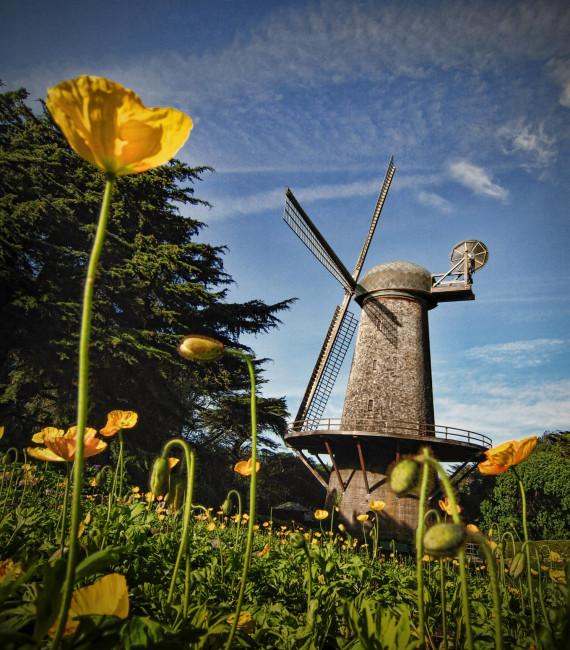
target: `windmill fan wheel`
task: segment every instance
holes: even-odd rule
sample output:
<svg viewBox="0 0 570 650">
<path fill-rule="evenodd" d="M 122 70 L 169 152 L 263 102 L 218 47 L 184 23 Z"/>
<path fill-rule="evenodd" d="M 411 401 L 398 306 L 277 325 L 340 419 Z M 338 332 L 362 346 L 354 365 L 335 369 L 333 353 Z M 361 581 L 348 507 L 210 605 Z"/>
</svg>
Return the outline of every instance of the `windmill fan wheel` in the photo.
<svg viewBox="0 0 570 650">
<path fill-rule="evenodd" d="M 457 244 L 452 250 L 450 256 L 450 263 L 455 264 L 461 260 L 467 255 L 469 260 L 472 262 L 472 271 L 474 272 L 479 270 L 488 262 L 489 252 L 487 246 L 482 242 L 478 240 L 466 240 Z"/>
</svg>

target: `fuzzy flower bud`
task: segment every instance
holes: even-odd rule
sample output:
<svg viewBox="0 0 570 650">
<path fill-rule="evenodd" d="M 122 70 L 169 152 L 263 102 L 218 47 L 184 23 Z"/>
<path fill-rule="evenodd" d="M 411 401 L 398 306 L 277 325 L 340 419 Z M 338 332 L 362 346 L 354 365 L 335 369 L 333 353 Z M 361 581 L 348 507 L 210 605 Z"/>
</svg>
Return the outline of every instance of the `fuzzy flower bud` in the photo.
<svg viewBox="0 0 570 650">
<path fill-rule="evenodd" d="M 222 505 L 222 511 L 225 516 L 229 516 L 231 514 L 232 508 L 232 502 L 230 498 L 226 498 Z"/>
<path fill-rule="evenodd" d="M 150 482 L 150 489 L 153 494 L 164 496 L 169 490 L 169 464 L 167 459 L 160 457 L 155 460 L 152 471 Z"/>
<path fill-rule="evenodd" d="M 424 549 L 427 554 L 437 557 L 445 557 L 454 556 L 459 549 L 464 543 L 466 539 L 466 533 L 465 528 L 461 525 L 450 523 L 440 523 L 432 526 L 426 531 L 423 541 Z"/>
<path fill-rule="evenodd" d="M 167 501 L 168 507 L 175 512 L 179 511 L 184 506 L 186 481 L 183 476 L 173 476 L 171 478 Z"/>
<path fill-rule="evenodd" d="M 523 572 L 525 568 L 526 561 L 526 557 L 523 552 L 519 552 L 515 554 L 515 555 L 511 563 L 509 573 L 512 578 L 518 578 Z"/>
<path fill-rule="evenodd" d="M 302 534 L 296 532 L 291 534 L 289 538 L 289 542 L 293 548 L 297 549 L 306 547 L 306 541 Z"/>
<path fill-rule="evenodd" d="M 186 359 L 201 362 L 214 361 L 220 358 L 223 354 L 224 347 L 222 343 L 210 337 L 199 335 L 190 335 L 185 338 L 178 347 L 179 354 Z"/>
<path fill-rule="evenodd" d="M 391 488 L 395 494 L 400 495 L 413 490 L 417 485 L 419 474 L 419 466 L 417 462 L 410 458 L 402 460 L 393 467 L 390 476 L 390 482 Z"/>
</svg>

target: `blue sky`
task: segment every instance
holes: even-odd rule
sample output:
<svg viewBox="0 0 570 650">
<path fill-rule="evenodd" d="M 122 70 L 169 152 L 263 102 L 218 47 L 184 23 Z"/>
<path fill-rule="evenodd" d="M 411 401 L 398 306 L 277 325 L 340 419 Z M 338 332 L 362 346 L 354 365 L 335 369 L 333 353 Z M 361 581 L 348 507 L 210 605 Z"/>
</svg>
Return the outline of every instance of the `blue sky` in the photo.
<svg viewBox="0 0 570 650">
<path fill-rule="evenodd" d="M 491 250 L 488 265 L 475 276 L 476 301 L 441 305 L 430 313 L 430 324 L 436 423 L 488 434 L 495 443 L 570 427 L 569 259 L 570 117 L 570 7 L 564 1 L 339 1 L 203 1 L 41 2 L 23 0 L 0 7 L 0 75 L 8 89 L 25 86 L 33 98 L 45 98 L 47 87 L 81 74 L 105 76 L 135 90 L 148 106 L 171 105 L 191 115 L 195 127 L 179 157 L 190 164 L 214 166 L 196 190 L 214 208 L 191 213 L 208 223 L 203 240 L 229 245 L 225 263 L 236 282 L 229 299 L 240 301 L 257 298 L 272 302 L 298 297 L 279 331 L 246 341 L 260 357 L 268 357 L 266 395 L 286 396 L 291 413 L 295 414 L 342 288 L 307 251 L 282 221 L 285 189 L 288 185 L 349 269 L 353 268 L 364 239 L 391 154 L 397 169 L 364 270 L 391 260 L 409 260 L 439 274 L 447 271 L 449 251 L 463 239 L 481 239 Z M 350 352 L 324 415 L 337 418 L 341 412 L 351 356 Z"/>
</svg>

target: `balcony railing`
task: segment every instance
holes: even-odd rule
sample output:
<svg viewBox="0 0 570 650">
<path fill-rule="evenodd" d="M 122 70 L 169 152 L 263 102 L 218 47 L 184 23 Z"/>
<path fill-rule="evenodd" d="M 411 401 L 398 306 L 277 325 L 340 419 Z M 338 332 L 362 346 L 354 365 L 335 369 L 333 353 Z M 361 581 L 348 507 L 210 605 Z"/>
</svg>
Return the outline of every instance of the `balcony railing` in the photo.
<svg viewBox="0 0 570 650">
<path fill-rule="evenodd" d="M 396 420 L 391 421 L 371 419 L 351 420 L 342 420 L 338 418 L 326 418 L 317 420 L 310 419 L 291 422 L 288 431 L 288 435 L 295 435 L 312 432 L 327 432 L 336 433 L 341 431 L 341 422 L 343 432 L 385 435 L 407 435 L 431 437 L 452 442 L 463 442 L 489 448 L 493 445 L 491 438 L 482 434 L 458 428 L 420 422 Z"/>
</svg>

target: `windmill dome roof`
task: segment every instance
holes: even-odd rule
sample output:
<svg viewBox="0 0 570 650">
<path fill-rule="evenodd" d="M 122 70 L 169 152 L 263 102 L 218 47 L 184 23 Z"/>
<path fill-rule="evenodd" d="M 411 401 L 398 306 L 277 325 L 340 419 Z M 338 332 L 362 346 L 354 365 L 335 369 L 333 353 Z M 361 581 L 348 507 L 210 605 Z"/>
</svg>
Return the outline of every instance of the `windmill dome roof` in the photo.
<svg viewBox="0 0 570 650">
<path fill-rule="evenodd" d="M 421 292 L 431 294 L 432 278 L 431 273 L 426 269 L 416 264 L 403 261 L 395 261 L 376 266 L 369 270 L 361 279 L 358 285 L 356 293 L 357 297 L 364 297 L 364 294 L 387 290 L 395 290 Z"/>
</svg>

